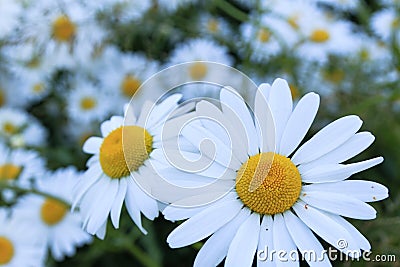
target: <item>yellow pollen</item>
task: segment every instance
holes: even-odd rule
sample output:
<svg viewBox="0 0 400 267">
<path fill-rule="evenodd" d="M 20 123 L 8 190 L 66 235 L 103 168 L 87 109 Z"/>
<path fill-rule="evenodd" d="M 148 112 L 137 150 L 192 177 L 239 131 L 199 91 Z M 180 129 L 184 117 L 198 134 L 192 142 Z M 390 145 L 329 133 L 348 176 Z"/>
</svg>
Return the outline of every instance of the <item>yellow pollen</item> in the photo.
<svg viewBox="0 0 400 267">
<path fill-rule="evenodd" d="M 298 21 L 298 17 L 296 16 L 291 16 L 293 17 L 289 17 L 287 20 L 288 23 L 292 28 L 296 30 L 299 29 L 299 26 L 297 22 Z"/>
<path fill-rule="evenodd" d="M 0 236 L 0 265 L 5 265 L 9 263 L 12 259 L 14 255 L 14 247 L 12 242 L 7 238 L 3 236 Z"/>
<path fill-rule="evenodd" d="M 202 62 L 194 62 L 189 68 L 189 73 L 192 79 L 195 80 L 199 80 L 203 79 L 206 75 L 208 71 L 208 68 L 206 64 Z"/>
<path fill-rule="evenodd" d="M 317 29 L 313 31 L 310 37 L 310 40 L 313 42 L 319 43 L 323 43 L 329 40 L 330 36 L 329 32 L 323 29 Z"/>
<path fill-rule="evenodd" d="M 269 30 L 265 28 L 261 28 L 258 32 L 257 37 L 258 40 L 263 43 L 267 43 L 269 41 L 271 34 Z"/>
<path fill-rule="evenodd" d="M 301 177 L 297 167 L 293 164 L 291 160 L 281 155 L 271 152 L 254 155 L 250 157 L 241 167 L 238 171 L 236 179 L 236 190 L 242 202 L 251 210 L 260 214 L 267 214 L 271 215 L 284 212 L 292 207 L 299 197 L 302 186 Z"/>
<path fill-rule="evenodd" d="M 57 200 L 51 198 L 47 198 L 43 204 L 41 208 L 41 217 L 44 223 L 50 226 L 56 225 L 57 224 L 62 221 L 62 220 L 65 216 L 68 210 L 68 206 L 63 203 Z"/>
<path fill-rule="evenodd" d="M 207 27 L 208 31 L 212 33 L 216 33 L 218 31 L 219 25 L 217 20 L 212 18 L 208 20 Z"/>
<path fill-rule="evenodd" d="M 82 110 L 91 110 L 96 107 L 97 103 L 98 102 L 94 99 L 89 97 L 83 97 L 80 102 L 80 106 Z"/>
<path fill-rule="evenodd" d="M 0 181 L 3 180 L 14 180 L 18 178 L 22 170 L 22 167 L 14 165 L 14 164 L 7 163 L 7 164 L 0 165 Z"/>
<path fill-rule="evenodd" d="M 76 26 L 66 15 L 62 15 L 55 19 L 52 26 L 52 31 L 54 39 L 60 42 L 68 42 L 72 40 L 76 32 Z"/>
<path fill-rule="evenodd" d="M 121 83 L 120 87 L 123 94 L 127 97 L 131 98 L 137 91 L 141 85 L 141 81 L 135 77 L 131 75 L 126 75 L 122 82 Z"/>
<path fill-rule="evenodd" d="M 139 169 L 139 167 L 143 165 L 144 161 L 148 159 L 150 152 L 152 151 L 153 139 L 146 129 L 136 126 L 123 126 L 111 132 L 104 140 L 100 148 L 100 162 L 103 172 L 111 178 L 119 179 L 127 176 L 130 174 L 130 170 L 135 171 Z"/>
<path fill-rule="evenodd" d="M 43 92 L 45 87 L 43 83 L 37 83 L 32 87 L 32 91 L 35 93 L 39 93 Z"/>
<path fill-rule="evenodd" d="M 391 24 L 392 28 L 392 29 L 396 29 L 400 27 L 400 20 L 399 18 L 395 18 L 392 22 Z"/>
<path fill-rule="evenodd" d="M 5 122 L 3 125 L 3 130 L 6 134 L 11 135 L 12 135 L 18 132 L 18 128 L 13 124 L 10 122 Z"/>
</svg>

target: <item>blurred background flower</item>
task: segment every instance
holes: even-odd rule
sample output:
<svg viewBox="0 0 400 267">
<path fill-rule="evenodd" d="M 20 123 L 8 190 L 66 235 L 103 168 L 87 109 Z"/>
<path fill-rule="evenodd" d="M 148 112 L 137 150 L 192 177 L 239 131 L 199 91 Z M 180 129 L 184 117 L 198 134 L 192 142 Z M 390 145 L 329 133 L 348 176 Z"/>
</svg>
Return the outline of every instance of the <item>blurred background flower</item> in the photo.
<svg viewBox="0 0 400 267">
<path fill-rule="evenodd" d="M 340 1 L 320 0 L 307 1 L 299 0 L 218 0 L 214 1 L 116 0 L 91 1 L 87 0 L 18 0 L 12 1 L 0 0 L 0 206 L 0 266 L 190 266 L 201 244 L 176 251 L 169 249 L 165 239 L 175 225 L 158 217 L 153 223 L 143 218 L 143 226 L 148 232 L 147 237 L 132 223 L 126 210 L 122 211 L 119 231 L 109 227 L 104 242 L 94 238 L 91 244 L 86 236 L 79 234 L 81 238 L 63 239 L 68 233 L 58 234 L 42 227 L 37 229 L 38 211 L 44 199 L 63 198 L 65 192 L 54 190 L 42 185 L 45 181 L 54 179 L 52 187 L 58 187 L 55 177 L 62 176 L 59 169 L 70 165 L 79 170 L 86 170 L 85 163 L 89 156 L 82 152 L 82 146 L 88 137 L 100 134 L 100 124 L 114 115 L 122 115 L 123 105 L 136 93 L 136 109 L 140 110 L 145 100 L 154 100 L 170 89 L 171 82 L 210 79 L 229 79 L 229 73 L 221 77 L 202 63 L 186 65 L 184 70 L 168 80 L 157 80 L 158 94 L 137 89 L 153 74 L 174 64 L 195 60 L 210 60 L 231 66 L 243 72 L 258 84 L 265 82 L 271 83 L 277 76 L 288 80 L 294 98 L 312 90 L 321 94 L 321 108 L 309 136 L 333 119 L 350 114 L 358 114 L 365 122 L 365 130 L 373 132 L 377 139 L 368 152 L 353 160 L 358 161 L 378 155 L 384 155 L 385 163 L 362 175 L 389 187 L 391 197 L 383 202 L 373 204 L 379 215 L 375 221 L 351 222 L 370 239 L 374 254 L 396 254 L 397 263 L 385 263 L 385 266 L 398 266 L 400 239 L 397 233 L 400 225 L 400 195 L 398 175 L 400 170 L 400 3 L 396 0 L 344 0 Z M 195 97 L 218 97 L 213 87 L 194 86 L 182 89 L 184 99 Z M 76 171 L 70 171 L 59 184 L 69 190 L 70 182 L 81 175 Z M 351 266 L 377 266 L 377 262 L 351 262 Z M 20 224 L 22 220 L 28 224 L 30 234 L 25 234 L 26 226 Z M 243 97 L 248 100 L 253 98 L 243 90 Z M 349 263 L 335 262 L 336 266 L 349 266 Z M 18 213 L 24 214 L 24 219 L 19 219 Z"/>
</svg>

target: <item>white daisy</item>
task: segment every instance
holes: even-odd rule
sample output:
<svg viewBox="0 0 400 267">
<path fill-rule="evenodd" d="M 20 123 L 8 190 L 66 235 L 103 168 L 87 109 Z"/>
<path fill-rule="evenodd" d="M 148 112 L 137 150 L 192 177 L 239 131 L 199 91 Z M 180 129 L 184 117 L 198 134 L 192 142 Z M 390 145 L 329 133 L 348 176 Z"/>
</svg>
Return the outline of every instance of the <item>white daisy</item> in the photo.
<svg viewBox="0 0 400 267">
<path fill-rule="evenodd" d="M 24 107 L 27 103 L 27 97 L 18 90 L 15 88 L 20 88 L 22 81 L 20 80 L 14 79 L 16 78 L 12 75 L 7 74 L 3 72 L 1 73 L 0 74 L 0 107 Z"/>
<path fill-rule="evenodd" d="M 199 19 L 197 27 L 198 27 L 199 32 L 200 32 L 205 36 L 203 37 L 208 37 L 213 36 L 225 38 L 231 38 L 232 36 L 232 32 L 227 21 L 224 18 L 216 16 L 212 16 L 211 14 L 207 13 L 203 13 L 199 15 Z"/>
<path fill-rule="evenodd" d="M 107 67 L 98 73 L 103 89 L 112 97 L 116 100 L 114 112 L 119 112 L 121 106 L 130 101 L 133 96 L 138 100 L 141 100 L 140 106 L 145 100 L 150 99 L 154 100 L 154 97 L 161 95 L 161 87 L 155 85 L 152 91 L 144 90 L 139 90 L 139 89 L 145 81 L 158 72 L 159 66 L 157 62 L 146 58 L 144 55 L 137 53 L 123 53 L 117 50 L 108 50 L 109 55 L 106 57 L 114 61 L 108 63 Z"/>
<path fill-rule="evenodd" d="M 152 171 L 151 167 L 155 152 L 161 149 L 161 131 L 166 118 L 177 106 L 177 102 L 181 99 L 181 95 L 176 94 L 167 98 L 157 106 L 148 101 L 144 105 L 142 111 L 137 118 L 132 112 L 127 113 L 129 118 L 124 122 L 124 117 L 114 116 L 102 123 L 101 128 L 102 137 L 91 137 L 85 142 L 83 149 L 86 153 L 93 154 L 87 163 L 88 169 L 77 187 L 74 206 L 78 204 L 84 220 L 83 228 L 91 234 L 95 234 L 100 238 L 104 238 L 106 231 L 107 219 L 109 215 L 115 228 L 119 228 L 119 220 L 122 206 L 124 201 L 128 212 L 133 221 L 143 233 L 147 233 L 141 222 L 141 212 L 147 218 L 151 220 L 158 216 L 158 206 L 157 201 L 145 193 L 136 183 L 132 177 L 136 180 L 149 179 L 156 174 Z M 124 147 L 122 143 L 123 134 L 128 137 L 124 138 Z"/>
<path fill-rule="evenodd" d="M 88 81 L 83 79 L 77 79 L 77 81 L 74 85 L 72 90 L 68 94 L 66 97 L 67 107 L 68 116 L 74 121 L 80 121 L 83 123 L 89 123 L 102 120 L 107 116 L 110 111 L 110 106 L 111 102 L 107 94 L 103 90 L 99 90 L 95 85 Z"/>
<path fill-rule="evenodd" d="M 371 26 L 374 32 L 385 41 L 388 42 L 393 35 L 394 33 L 399 32 L 400 28 L 400 23 L 399 12 L 393 7 L 389 8 L 386 8 L 374 14 L 371 19 Z"/>
<path fill-rule="evenodd" d="M 354 39 L 350 24 L 342 21 L 331 20 L 326 13 L 317 12 L 307 17 L 304 16 L 299 19 L 299 28 L 304 38 L 303 42 L 296 50 L 299 57 L 305 59 L 322 63 L 326 62 L 329 54 L 340 55 L 349 55 L 357 49 L 357 43 Z"/>
<path fill-rule="evenodd" d="M 255 253 L 263 250 L 284 251 L 289 254 L 293 251 L 298 259 L 297 248 L 302 252 L 313 250 L 317 255 L 321 255 L 323 248 L 314 233 L 330 244 L 349 256 L 360 257 L 360 250 L 370 250 L 370 245 L 366 238 L 343 217 L 367 220 L 376 218 L 376 210 L 364 202 L 373 202 L 386 198 L 389 194 L 387 188 L 375 182 L 359 180 L 345 180 L 352 175 L 372 167 L 382 162 L 382 157 L 347 164 L 343 163 L 366 149 L 374 140 L 374 136 L 367 132 L 357 133 L 363 122 L 356 116 L 347 116 L 330 123 L 297 149 L 313 122 L 319 106 L 319 96 L 313 92 L 302 97 L 294 108 L 288 84 L 283 79 L 276 79 L 272 85 L 262 83 L 256 94 L 254 119 L 240 96 L 231 90 L 223 89 L 220 96 L 222 111 L 211 103 L 204 101 L 197 103 L 196 116 L 204 116 L 210 119 L 200 121 L 207 129 L 196 122 L 182 131 L 183 136 L 197 146 L 201 140 L 210 139 L 217 147 L 213 165 L 214 171 L 208 171 L 208 180 L 214 178 L 215 183 L 230 182 L 230 190 L 226 196 L 218 200 L 199 207 L 178 207 L 173 203 L 163 211 L 167 219 L 176 220 L 190 218 L 181 224 L 168 236 L 167 241 L 172 248 L 184 247 L 210 236 L 197 255 L 193 266 L 216 266 L 226 257 L 225 266 L 252 266 Z M 276 256 L 271 263 L 271 254 L 267 260 L 258 262 L 258 266 L 270 265 L 274 266 L 282 263 Z M 205 189 L 202 194 L 191 198 L 204 199 L 213 192 Z M 326 257 L 319 263 L 330 267 L 330 260 Z M 217 121 L 227 128 L 228 136 L 217 123 L 212 120 Z M 286 257 L 289 262 L 296 266 L 300 264 Z M 311 266 L 316 263 L 306 257 Z M 219 170 L 225 169 L 223 177 Z M 207 156 L 208 151 L 201 150 Z M 347 245 L 343 246 L 343 239 Z"/>
<path fill-rule="evenodd" d="M 50 250 L 52 257 L 58 261 L 64 260 L 64 256 L 72 257 L 75 253 L 77 247 L 90 243 L 93 238 L 82 229 L 82 220 L 78 211 L 69 212 L 69 206 L 72 202 L 73 190 L 81 175 L 74 168 L 70 168 L 60 169 L 54 172 L 43 175 L 38 180 L 36 190 L 46 193 L 57 198 L 47 197 L 31 194 L 21 198 L 15 208 L 15 217 L 28 217 L 32 228 L 40 236 L 44 246 Z"/>
<path fill-rule="evenodd" d="M 204 81 L 217 83 L 221 84 L 224 81 L 228 80 L 231 73 L 226 72 L 227 68 L 221 69 L 215 64 L 210 64 L 201 61 L 206 61 L 223 64 L 228 66 L 232 66 L 233 62 L 226 47 L 220 45 L 211 40 L 198 38 L 190 40 L 177 46 L 171 54 L 167 65 L 168 67 L 183 63 L 188 63 L 176 69 L 176 74 L 168 76 L 165 82 L 169 88 L 176 86 L 178 84 L 186 83 L 192 81 Z"/>
<path fill-rule="evenodd" d="M 21 187 L 30 187 L 31 182 L 43 175 L 45 171 L 45 163 L 44 159 L 39 156 L 38 152 L 20 149 L 11 150 L 4 145 L 0 143 L 0 181 L 7 181 L 13 184 L 15 184 Z"/>
<path fill-rule="evenodd" d="M 34 147 L 40 146 L 46 143 L 46 139 L 47 133 L 44 127 L 40 123 L 37 119 L 27 113 L 23 110 L 16 109 L 12 108 L 0 108 L 0 138 L 12 146 L 17 147 L 33 146 Z"/>
<path fill-rule="evenodd" d="M 4 208 L 0 208 L 0 266 L 5 267 L 20 267 L 18 266 L 37 267 L 44 266 L 44 251 L 43 246 L 40 245 L 40 236 L 34 231 L 32 231 L 30 224 L 26 221 L 21 220 L 8 216 L 7 212 Z"/>
</svg>

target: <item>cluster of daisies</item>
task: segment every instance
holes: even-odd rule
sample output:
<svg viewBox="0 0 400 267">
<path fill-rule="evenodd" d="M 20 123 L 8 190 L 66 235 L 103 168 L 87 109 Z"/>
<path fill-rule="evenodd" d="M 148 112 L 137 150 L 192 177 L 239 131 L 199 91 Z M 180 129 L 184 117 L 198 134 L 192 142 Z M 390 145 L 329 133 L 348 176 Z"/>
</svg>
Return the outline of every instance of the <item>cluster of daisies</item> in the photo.
<svg viewBox="0 0 400 267">
<path fill-rule="evenodd" d="M 354 163 L 345 163 L 373 144 L 374 136 L 368 132 L 358 132 L 363 122 L 356 116 L 347 116 L 328 124 L 309 140 L 303 142 L 319 108 L 319 96 L 312 92 L 299 99 L 303 91 L 315 91 L 329 98 L 333 92 L 351 87 L 353 79 L 346 70 L 331 63 L 340 62 L 350 68 L 359 66 L 368 74 L 371 70 L 385 74 L 373 81 L 384 88 L 399 79 L 400 74 L 394 51 L 400 48 L 400 5 L 398 1 L 382 0 L 374 6 L 355 0 L 331 1 L 274 0 L 258 1 L 135 0 L 15 1 L 0 0 L 0 266 L 43 266 L 48 258 L 60 261 L 75 254 L 77 248 L 92 243 L 93 235 L 105 239 L 108 223 L 118 230 L 125 208 L 136 227 L 145 235 L 147 230 L 142 223 L 142 215 L 151 221 L 160 215 L 172 222 L 184 220 L 166 239 L 171 248 L 189 246 L 207 238 L 194 261 L 194 266 L 216 266 L 224 260 L 227 266 L 251 266 L 257 250 L 265 248 L 300 252 L 311 249 L 318 252 L 324 249 L 316 236 L 345 253 L 358 257 L 371 248 L 368 240 L 343 217 L 365 220 L 374 219 L 377 213 L 367 202 L 380 201 L 388 196 L 387 188 L 372 181 L 346 180 L 352 175 L 382 163 L 381 157 Z M 215 153 L 201 146 L 203 139 L 210 139 L 216 148 Z M 288 80 L 277 79 L 272 85 L 262 83 L 278 75 Z M 216 99 L 219 105 L 211 101 L 189 101 L 204 97 Z M 179 132 L 174 132 L 182 121 L 191 121 Z M 253 90 L 253 82 L 238 71 L 243 71 L 260 86 Z M 152 75 L 177 64 L 165 75 Z M 346 239 L 347 247 L 338 246 L 341 239 Z M 395 99 L 387 89 L 383 97 Z M 253 103 L 254 114 L 245 103 Z M 260 266 L 272 263 L 259 261 Z"/>
</svg>

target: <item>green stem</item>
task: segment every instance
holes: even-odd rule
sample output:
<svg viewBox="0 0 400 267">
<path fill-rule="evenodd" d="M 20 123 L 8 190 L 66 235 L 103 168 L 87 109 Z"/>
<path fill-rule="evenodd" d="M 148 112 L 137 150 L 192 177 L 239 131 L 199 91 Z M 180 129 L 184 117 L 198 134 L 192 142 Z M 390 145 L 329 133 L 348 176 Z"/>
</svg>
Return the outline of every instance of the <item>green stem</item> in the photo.
<svg viewBox="0 0 400 267">
<path fill-rule="evenodd" d="M 127 243 L 125 249 L 128 251 L 140 262 L 144 265 L 142 266 L 151 267 L 159 267 L 160 265 L 152 260 L 150 256 L 149 256 L 143 251 L 134 245 L 130 243 Z"/>
<path fill-rule="evenodd" d="M 216 0 L 214 2 L 218 8 L 219 8 L 232 17 L 242 22 L 246 22 L 248 19 L 248 15 L 244 12 L 239 9 L 228 2 L 224 0 Z"/>
<path fill-rule="evenodd" d="M 7 182 L 0 182 L 0 190 L 5 189 L 9 189 L 14 191 L 18 193 L 25 194 L 31 193 L 42 196 L 46 198 L 50 198 L 58 201 L 70 208 L 71 205 L 65 201 L 65 200 L 51 194 L 46 193 L 35 189 L 27 189 L 19 187 L 15 185 L 13 185 Z"/>
</svg>

